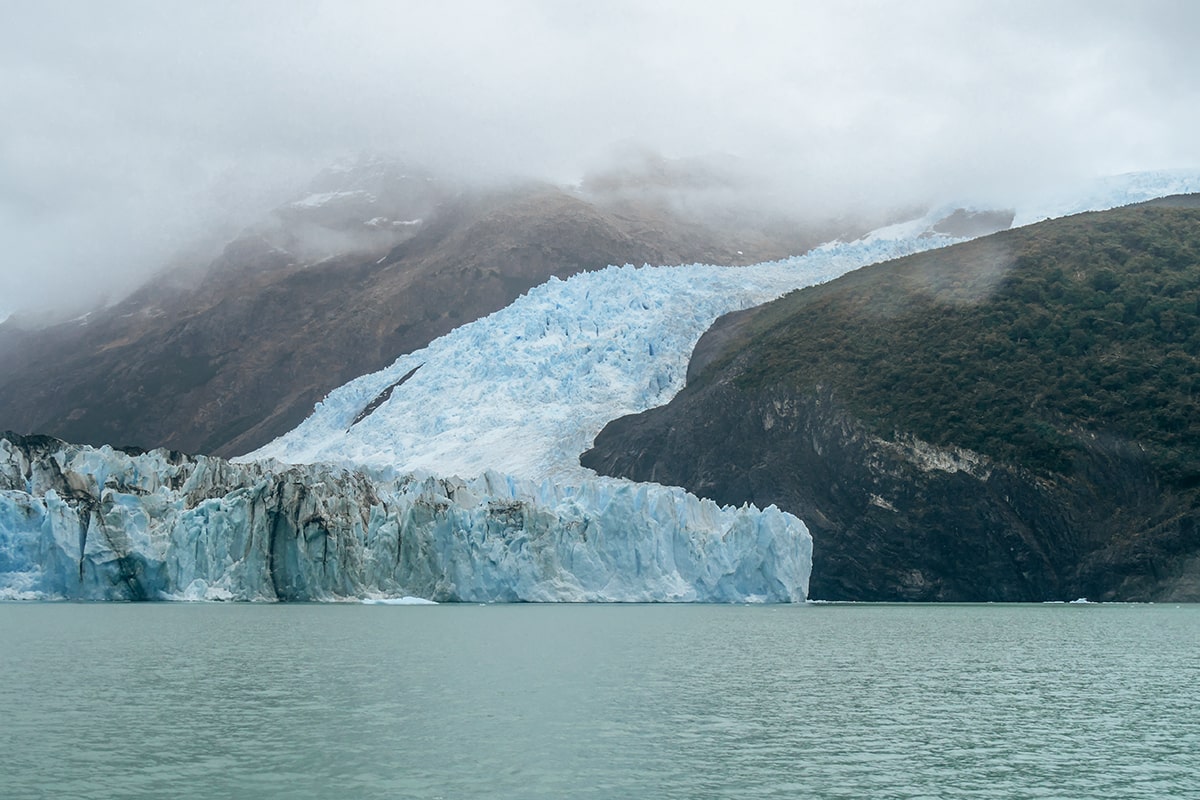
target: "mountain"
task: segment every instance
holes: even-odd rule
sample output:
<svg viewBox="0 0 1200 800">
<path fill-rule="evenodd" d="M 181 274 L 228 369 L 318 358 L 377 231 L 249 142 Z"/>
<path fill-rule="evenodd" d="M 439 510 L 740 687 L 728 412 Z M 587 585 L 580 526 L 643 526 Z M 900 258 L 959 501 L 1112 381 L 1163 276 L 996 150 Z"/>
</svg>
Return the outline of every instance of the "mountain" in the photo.
<svg viewBox="0 0 1200 800">
<path fill-rule="evenodd" d="M 696 344 L 684 390 L 663 407 L 611 422 L 581 462 L 603 474 L 677 485 L 722 503 L 773 504 L 804 519 L 814 537 L 814 562 L 809 596 L 829 600 L 1163 600 L 1200 599 L 1200 210 L 1194 197 L 1049 221 L 853 272 L 837 280 L 723 318 Z"/>
<path fill-rule="evenodd" d="M 812 539 L 799 519 L 776 508 L 724 507 L 672 487 L 600 478 L 577 467 L 578 455 L 608 418 L 668 400 L 679 388 L 694 340 L 724 311 L 760 302 L 792 287 L 828 279 L 856 266 L 954 241 L 936 236 L 877 236 L 823 246 L 804 256 L 750 267 L 613 267 L 546 282 L 509 305 L 330 393 L 302 425 L 238 463 L 164 450 L 122 452 L 9 433 L 0 438 L 0 596 L 12 599 L 222 599 L 323 600 L 405 596 L 464 601 L 548 600 L 790 602 L 806 598 Z"/>
<path fill-rule="evenodd" d="M 19 314 L 0 324 L 0 428 L 50 434 L 81 443 L 134 445 L 227 455 L 246 453 L 296 426 L 326 393 L 351 379 L 376 370 L 461 325 L 500 309 L 552 276 L 561 278 L 613 264 L 748 263 L 802 252 L 831 231 L 801 220 L 755 222 L 742 212 L 716 213 L 711 203 L 689 210 L 676 201 L 690 192 L 687 185 L 668 195 L 639 195 L 600 184 L 584 191 L 536 183 L 479 189 L 377 158 L 322 172 L 305 192 L 229 243 L 215 261 L 160 276 L 123 301 L 71 321 L 47 327 L 23 323 Z"/>
</svg>

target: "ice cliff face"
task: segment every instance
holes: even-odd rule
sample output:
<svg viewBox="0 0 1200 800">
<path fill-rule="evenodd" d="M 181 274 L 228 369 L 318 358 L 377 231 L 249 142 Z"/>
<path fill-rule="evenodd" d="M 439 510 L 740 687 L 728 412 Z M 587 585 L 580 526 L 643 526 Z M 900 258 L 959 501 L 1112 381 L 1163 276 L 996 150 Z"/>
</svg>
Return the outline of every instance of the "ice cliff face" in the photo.
<svg viewBox="0 0 1200 800">
<path fill-rule="evenodd" d="M 141 599 L 328 600 L 412 596 L 451 601 L 633 601 L 792 602 L 806 598 L 812 540 L 797 519 L 776 509 L 724 508 L 680 490 L 604 478 L 577 488 L 532 483 L 488 472 L 470 481 L 416 476 L 382 479 L 360 471 L 322 465 L 234 464 L 216 458 L 186 457 L 160 450 L 134 457 L 109 449 L 72 446 L 50 438 L 10 436 L 0 440 L 0 599 L 136 600 Z"/>
</svg>

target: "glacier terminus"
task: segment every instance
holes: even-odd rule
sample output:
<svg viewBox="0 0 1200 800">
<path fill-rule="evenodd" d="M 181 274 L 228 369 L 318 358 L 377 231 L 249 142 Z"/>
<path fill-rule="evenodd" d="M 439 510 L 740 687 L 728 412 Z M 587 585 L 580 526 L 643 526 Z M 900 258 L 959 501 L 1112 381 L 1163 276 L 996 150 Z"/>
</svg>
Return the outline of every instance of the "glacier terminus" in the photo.
<svg viewBox="0 0 1200 800">
<path fill-rule="evenodd" d="M 811 540 L 795 518 L 776 509 L 723 508 L 678 489 L 598 478 L 576 488 L 531 482 L 489 472 L 468 480 L 408 474 L 390 479 L 334 465 L 233 464 L 217 458 L 184 456 L 160 450 L 140 455 L 62 443 L 49 437 L 0 438 L 0 599 L 367 601 L 415 596 L 440 601 L 629 601 L 796 602 L 805 598 L 811 561 Z"/>
</svg>

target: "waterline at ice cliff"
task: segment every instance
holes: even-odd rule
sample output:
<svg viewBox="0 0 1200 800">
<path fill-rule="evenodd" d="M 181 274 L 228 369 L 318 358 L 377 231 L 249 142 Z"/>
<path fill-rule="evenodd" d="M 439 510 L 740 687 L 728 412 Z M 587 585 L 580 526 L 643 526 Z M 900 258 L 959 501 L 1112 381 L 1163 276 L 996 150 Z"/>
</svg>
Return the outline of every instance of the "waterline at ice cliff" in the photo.
<svg viewBox="0 0 1200 800">
<path fill-rule="evenodd" d="M 512 479 L 490 472 L 469 481 L 408 475 L 388 480 L 330 465 L 233 464 L 217 458 L 180 456 L 163 450 L 137 455 L 11 434 L 0 440 L 0 599 L 173 600 L 344 600 L 415 596 L 442 601 L 797 602 L 806 597 L 812 542 L 794 518 L 775 509 L 723 508 L 679 490 L 603 478 L 576 489 Z"/>
</svg>

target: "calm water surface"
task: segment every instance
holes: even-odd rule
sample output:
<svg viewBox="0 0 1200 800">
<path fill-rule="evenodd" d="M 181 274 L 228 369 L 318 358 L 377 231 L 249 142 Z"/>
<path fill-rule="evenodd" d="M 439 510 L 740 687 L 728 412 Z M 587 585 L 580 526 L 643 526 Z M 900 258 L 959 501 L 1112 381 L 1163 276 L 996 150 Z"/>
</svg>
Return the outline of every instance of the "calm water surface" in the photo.
<svg viewBox="0 0 1200 800">
<path fill-rule="evenodd" d="M 0 798 L 975 798 L 1200 798 L 1200 606 L 930 606 L 816 605 L 793 607 L 665 606 L 585 606 L 127 605 L 3 604 L 0 612 Z"/>
</svg>

